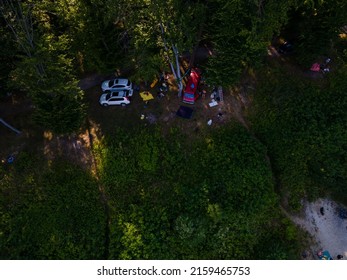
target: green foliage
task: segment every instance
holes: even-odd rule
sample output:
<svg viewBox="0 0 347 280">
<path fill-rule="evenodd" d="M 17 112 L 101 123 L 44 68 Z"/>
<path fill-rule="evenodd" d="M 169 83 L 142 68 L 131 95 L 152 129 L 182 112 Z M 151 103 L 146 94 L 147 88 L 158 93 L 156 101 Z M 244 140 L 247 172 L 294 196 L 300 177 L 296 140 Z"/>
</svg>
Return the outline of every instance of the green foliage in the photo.
<svg viewBox="0 0 347 280">
<path fill-rule="evenodd" d="M 265 148 L 249 135 L 243 127 L 231 126 L 206 137 L 206 141 L 191 143 L 185 141 L 183 136 L 173 131 L 163 139 L 159 129 L 128 131 L 116 130 L 116 137 L 105 139 L 95 150 L 97 157 L 101 182 L 105 186 L 110 203 L 110 259 L 254 259 L 255 250 L 261 240 L 267 236 L 268 228 L 263 226 L 275 210 L 276 197 L 274 193 L 271 172 L 264 156 Z"/>
<path fill-rule="evenodd" d="M 212 202 L 220 203 L 224 206 L 230 208 L 234 211 L 241 210 L 245 212 L 259 211 L 263 206 L 267 207 L 273 203 L 273 190 L 269 187 L 272 185 L 271 174 L 268 164 L 265 160 L 265 148 L 253 139 L 245 132 L 243 128 L 239 127 L 232 130 L 222 130 L 215 135 L 214 139 L 209 141 L 209 157 L 205 167 L 209 171 L 211 179 L 207 179 L 208 185 L 213 186 L 211 190 L 216 200 Z M 225 193 L 221 192 L 221 188 Z"/>
<path fill-rule="evenodd" d="M 58 71 L 51 70 L 49 73 L 49 77 L 45 76 L 40 82 L 30 87 L 29 93 L 35 106 L 34 116 L 33 117 L 37 125 L 41 126 L 44 129 L 50 130 L 59 134 L 65 134 L 76 131 L 80 128 L 84 121 L 85 113 L 85 106 L 83 98 L 83 93 L 79 88 L 76 80 L 64 81 L 67 79 L 54 80 L 54 77 L 59 77 Z M 26 67 L 20 69 L 20 70 L 24 72 L 18 73 L 19 67 L 14 75 L 16 75 L 16 81 L 22 80 L 21 82 L 16 84 L 16 88 L 24 84 L 27 86 L 36 80 L 37 81 L 36 75 L 23 77 Z M 24 61 L 21 63 L 30 63 L 27 67 L 33 66 L 29 60 Z M 28 78 L 32 79 L 27 84 Z"/>
<path fill-rule="evenodd" d="M 265 157 L 265 148 L 243 128 L 237 125 L 232 125 L 205 135 L 204 141 L 190 142 L 177 132 L 173 131 L 163 137 L 159 128 L 126 130 L 116 129 L 114 137 L 105 139 L 95 147 L 99 179 L 98 183 L 83 171 L 65 162 L 56 162 L 44 167 L 44 161 L 23 152 L 0 181 L 0 222 L 1 226 L 0 239 L 1 258 L 28 259 L 98 259 L 106 256 L 111 259 L 261 259 L 293 258 L 296 251 L 296 229 L 279 217 L 270 169 Z M 106 230 L 106 216 L 99 197 L 98 184 L 104 189 L 108 204 L 108 230 Z M 285 246 L 289 241 L 292 246 Z"/>
<path fill-rule="evenodd" d="M 4 177 L 0 181 L 0 199 L 1 203 L 0 214 L 1 229 L 0 234 L 0 258 L 5 259 L 100 259 L 104 257 L 104 246 L 106 221 L 97 186 L 96 181 L 82 170 L 64 162 L 58 162 L 49 167 L 42 166 L 42 162 L 35 156 L 22 153 L 16 160 L 14 164 Z"/>
<path fill-rule="evenodd" d="M 83 92 L 77 87 L 77 80 L 64 85 L 60 83 L 59 87 L 55 84 L 50 87 L 37 89 L 33 97 L 33 100 L 36 106 L 36 109 L 33 117 L 36 123 L 44 128 L 59 134 L 65 134 L 79 130 L 84 121 L 85 113 L 85 105 L 83 99 Z M 46 82 L 44 86 L 49 86 Z"/>
<path fill-rule="evenodd" d="M 272 230 L 266 232 L 263 236 L 261 241 L 256 246 L 255 253 L 256 259 L 275 260 L 280 260 L 297 259 L 300 254 L 300 249 L 304 247 L 305 239 L 305 234 L 298 229 L 288 218 L 284 218 L 282 213 L 275 211 L 272 214 L 272 219 L 269 219 L 265 225 L 272 228 Z"/>
<path fill-rule="evenodd" d="M 275 34 L 279 33 L 280 29 L 288 21 L 288 13 L 295 1 L 240 1 L 231 1 L 219 0 L 212 17 L 210 24 L 208 37 L 210 37 L 214 45 L 215 55 L 211 57 L 208 63 L 209 75 L 210 82 L 214 84 L 231 85 L 239 81 L 241 74 L 246 67 L 257 67 L 261 65 L 266 54 L 266 49 Z"/>
<path fill-rule="evenodd" d="M 104 2 L 100 4 L 102 12 L 100 17 L 112 27 L 107 34 L 113 38 L 113 44 L 118 45 L 118 49 L 108 53 L 112 56 L 122 54 L 120 69 L 134 70 L 134 74 L 133 79 L 137 81 L 141 80 L 148 81 L 152 80 L 154 75 L 168 68 L 169 61 L 174 62 L 175 58 L 172 50 L 172 46 L 176 46 L 181 54 L 185 51 L 191 51 L 198 42 L 199 38 L 199 32 L 206 18 L 206 4 L 196 1 L 186 1 L 178 0 L 162 2 L 158 0 L 145 2 L 141 0 L 121 1 L 116 1 L 92 1 L 94 6 L 99 2 Z M 120 61 L 115 60 L 117 68 Z"/>
<path fill-rule="evenodd" d="M 69 37 L 73 39 L 71 43 L 71 52 L 76 59 L 75 64 L 79 69 L 81 73 L 88 73 L 92 71 L 104 72 L 109 73 L 125 68 L 125 63 L 129 61 L 128 52 L 130 47 L 129 42 L 130 38 L 121 20 L 121 15 L 114 9 L 120 1 L 102 0 L 104 1 L 80 1 L 72 3 L 68 1 L 62 2 L 68 7 L 59 11 L 61 23 L 62 21 L 67 29 L 65 34 L 69 34 Z M 131 8 L 126 11 L 131 11 Z"/>
<path fill-rule="evenodd" d="M 27 91 L 35 106 L 34 119 L 36 123 L 46 129 L 51 130 L 56 133 L 64 134 L 76 131 L 80 128 L 84 120 L 85 114 L 85 105 L 83 101 L 83 93 L 79 88 L 77 84 L 78 82 L 72 73 L 72 60 L 63 52 L 68 48 L 69 40 L 66 36 L 60 36 L 58 39 L 51 36 L 46 36 L 41 43 L 40 47 L 32 58 L 23 56 L 12 73 L 12 86 Z"/>
<path fill-rule="evenodd" d="M 342 0 L 326 0 L 324 1 L 305 1 L 297 6 L 297 9 L 293 10 L 290 16 L 290 20 L 288 26 L 284 29 L 284 33 L 294 40 L 296 53 L 298 62 L 308 68 L 319 56 L 330 54 L 332 50 L 332 48 L 338 40 L 338 35 L 340 32 L 341 27 L 345 25 L 345 20 L 347 16 L 347 9 L 346 2 Z"/>
<path fill-rule="evenodd" d="M 160 73 L 163 68 L 164 63 L 162 58 L 160 50 L 157 48 L 152 50 L 150 49 L 143 49 L 135 50 L 134 52 L 135 68 L 132 62 L 124 64 L 129 67 L 133 67 L 135 72 L 131 77 L 132 80 L 138 83 L 146 81 L 147 82 L 151 82 L 154 78 L 158 78 L 158 74 Z M 167 70 L 169 69 L 164 69 Z"/>
<path fill-rule="evenodd" d="M 321 88 L 313 83 L 296 78 L 287 73 L 282 73 L 268 70 L 266 74 L 262 76 L 262 83 L 255 97 L 258 108 L 254 118 L 253 125 L 256 132 L 269 149 L 274 165 L 275 172 L 280 180 L 282 192 L 289 193 L 290 197 L 289 201 L 293 208 L 300 208 L 300 201 L 305 195 L 312 199 L 327 191 L 338 196 L 342 201 L 346 199 L 346 190 L 345 186 L 347 157 L 346 143 L 347 137 L 346 123 L 347 117 L 345 109 L 347 104 L 346 93 L 345 68 L 331 76 L 327 85 Z"/>
<path fill-rule="evenodd" d="M 204 135 L 205 139 L 193 141 L 173 130 L 164 137 L 158 128 L 117 130 L 94 147 L 98 170 L 98 182 L 85 172 L 65 162 L 46 163 L 23 153 L 12 166 L 0 166 L 0 258 L 68 259 L 109 258 L 116 259 L 296 259 L 300 237 L 295 227 L 279 214 L 272 175 L 278 178 L 280 195 L 289 196 L 289 204 L 295 209 L 300 208 L 300 201 L 304 196 L 313 199 L 327 192 L 347 202 L 346 190 L 347 168 L 346 90 L 347 86 L 345 41 L 340 40 L 337 53 L 341 70 L 333 73 L 319 86 L 289 75 L 277 69 L 265 69 L 259 77 L 259 88 L 254 98 L 256 112 L 252 117 L 252 128 L 264 146 L 243 128 L 234 124 Z M 140 0 L 38 1 L 29 0 L 22 2 L 24 14 L 17 17 L 6 9 L 6 15 L 19 31 L 16 40 L 10 41 L 10 29 L 5 30 L 5 23 L 0 21 L 0 43 L 4 50 L 0 57 L 0 82 L 11 80 L 12 86 L 28 93 L 35 106 L 34 118 L 37 124 L 56 133 L 68 133 L 78 130 L 83 123 L 85 115 L 83 92 L 78 88 L 76 75 L 93 71 L 128 73 L 134 81 L 149 81 L 160 71 L 168 69 L 168 59 L 173 60 L 172 45 L 181 51 L 191 51 L 201 38 L 213 46 L 214 53 L 207 65 L 209 82 L 228 86 L 237 82 L 246 67 L 257 68 L 263 64 L 267 45 L 284 27 L 300 36 L 296 47 L 298 58 L 304 65 L 310 63 L 336 43 L 337 33 L 346 18 L 345 0 L 312 1 L 229 1 L 225 0 L 203 1 L 144 1 Z M 99 196 L 98 187 L 104 190 L 110 213 L 105 214 Z M 267 152 L 271 157 L 272 171 L 266 156 Z"/>
<path fill-rule="evenodd" d="M 12 55 L 17 58 L 15 66 L 8 65 L 7 70 L 12 69 L 10 74 L 11 80 L 10 86 L 16 89 L 27 92 L 32 99 L 36 109 L 34 117 L 38 125 L 58 133 L 69 133 L 79 129 L 84 119 L 85 108 L 82 102 L 83 92 L 77 87 L 77 81 L 73 72 L 73 56 L 71 56 L 70 45 L 73 40 L 69 35 L 62 32 L 64 29 L 61 22 L 54 12 L 50 2 L 40 1 L 37 5 L 33 5 L 32 1 L 25 1 L 24 3 L 20 1 L 5 1 L 0 12 L 1 15 L 8 32 L 12 31 L 13 42 L 6 44 L 10 47 L 11 43 L 17 45 L 17 53 Z"/>
<path fill-rule="evenodd" d="M 0 58 L 0 97 L 5 96 L 8 89 L 8 85 L 7 84 L 9 79 L 9 75 L 11 71 L 14 67 L 14 63 L 17 52 L 18 51 L 14 43 L 11 39 L 11 35 L 5 27 L 3 27 L 0 23 L 0 45 L 1 49 Z"/>
</svg>

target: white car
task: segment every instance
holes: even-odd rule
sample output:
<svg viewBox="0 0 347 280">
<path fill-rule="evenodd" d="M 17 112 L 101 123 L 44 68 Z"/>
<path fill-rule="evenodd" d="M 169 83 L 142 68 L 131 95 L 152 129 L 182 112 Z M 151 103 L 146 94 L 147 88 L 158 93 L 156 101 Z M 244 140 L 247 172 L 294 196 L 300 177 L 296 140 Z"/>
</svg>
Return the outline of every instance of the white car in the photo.
<svg viewBox="0 0 347 280">
<path fill-rule="evenodd" d="M 119 92 L 113 92 L 105 93 L 101 95 L 99 101 L 100 105 L 105 106 L 105 107 L 111 105 L 118 105 L 125 106 L 131 103 L 130 102 L 130 101 L 127 91 L 121 91 Z"/>
<path fill-rule="evenodd" d="M 130 80 L 123 78 L 115 78 L 117 79 L 108 80 L 104 81 L 101 86 L 103 92 L 108 93 L 113 92 L 117 92 L 125 90 L 128 90 L 129 92 L 129 96 L 132 96 L 133 93 L 132 84 Z"/>
</svg>

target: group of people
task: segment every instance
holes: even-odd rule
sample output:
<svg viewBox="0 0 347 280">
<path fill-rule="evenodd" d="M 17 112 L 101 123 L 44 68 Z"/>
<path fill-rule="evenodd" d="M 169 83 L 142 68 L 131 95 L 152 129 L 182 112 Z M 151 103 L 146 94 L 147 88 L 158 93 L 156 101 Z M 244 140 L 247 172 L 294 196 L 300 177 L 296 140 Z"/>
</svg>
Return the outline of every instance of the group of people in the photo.
<svg viewBox="0 0 347 280">
<path fill-rule="evenodd" d="M 327 58 L 324 63 L 321 64 L 316 62 L 317 63 L 312 64 L 311 68 L 310 69 L 311 71 L 316 72 L 321 72 L 326 73 L 330 72 L 329 64 L 331 61 L 331 59 L 329 58 Z"/>
<path fill-rule="evenodd" d="M 333 258 L 331 257 L 329 252 L 327 251 L 319 250 L 321 251 L 318 251 L 317 255 L 319 259 L 324 260 L 333 260 Z M 335 257 L 339 260 L 341 260 L 345 257 L 343 255 L 339 254 Z"/>
</svg>

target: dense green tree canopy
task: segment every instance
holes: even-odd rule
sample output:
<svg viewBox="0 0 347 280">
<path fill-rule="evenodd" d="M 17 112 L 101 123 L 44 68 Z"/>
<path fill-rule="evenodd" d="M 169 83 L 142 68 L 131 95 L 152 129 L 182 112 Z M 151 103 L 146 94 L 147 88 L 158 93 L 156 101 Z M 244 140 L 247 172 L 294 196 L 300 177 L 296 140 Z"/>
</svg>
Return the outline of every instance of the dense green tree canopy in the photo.
<svg viewBox="0 0 347 280">
<path fill-rule="evenodd" d="M 311 82 L 284 72 L 268 71 L 262 78 L 263 82 L 256 96 L 258 110 L 254 117 L 254 129 L 268 147 L 273 157 L 284 190 L 289 191 L 293 199 L 291 201 L 294 207 L 300 207 L 300 201 L 305 194 L 314 199 L 323 193 L 332 192 L 341 200 L 346 200 L 346 173 L 347 155 L 346 144 L 347 136 L 346 121 L 347 116 L 345 108 L 347 104 L 346 88 L 347 90 L 345 66 L 328 79 L 328 83 L 322 88 Z"/>
<path fill-rule="evenodd" d="M 234 1 L 218 0 L 215 3 L 211 21 L 209 25 L 209 35 L 214 44 L 215 54 L 209 61 L 210 79 L 219 83 L 226 85 L 233 84 L 238 81 L 244 68 L 249 67 L 255 67 L 262 63 L 266 52 L 266 48 L 270 43 L 274 35 L 278 35 L 282 27 L 288 20 L 288 13 L 293 7 L 295 1 L 246 1 L 238 0 Z"/>
<path fill-rule="evenodd" d="M 0 259 L 99 259 L 105 257 L 105 236 L 106 218 L 95 181 L 84 171 L 65 162 L 58 162 L 49 167 L 42 166 L 42 162 L 37 156 L 30 154 L 23 154 L 17 160 L 14 169 L 6 170 L 6 174 L 1 172 L 2 177 L 0 181 L 0 199 L 1 203 L 0 214 Z"/>
<path fill-rule="evenodd" d="M 263 226 L 271 213 L 277 213 L 274 209 L 276 201 L 270 169 L 264 157 L 265 149 L 242 128 L 238 127 L 226 128 L 208 137 L 203 142 L 190 145 L 181 139 L 182 135 L 170 134 L 170 142 L 166 141 L 155 131 L 149 134 L 145 130 L 129 135 L 117 130 L 117 140 L 109 139 L 100 145 L 97 151 L 99 155 L 101 178 L 107 190 L 111 205 L 110 257 L 118 259 L 247 259 L 259 256 L 255 249 L 267 238 L 267 229 Z M 263 257 L 272 252 L 264 250 Z"/>
<path fill-rule="evenodd" d="M 283 259 L 298 258 L 301 236 L 288 219 L 283 217 L 278 203 L 298 211 L 302 197 L 312 199 L 325 195 L 331 195 L 346 203 L 347 157 L 347 118 L 346 33 L 340 34 L 347 17 L 346 0 L 299 1 L 201 0 L 73 0 L 0 0 L 0 97 L 11 91 L 27 96 L 33 104 L 33 117 L 38 126 L 32 129 L 52 131 L 56 134 L 69 134 L 94 124 L 97 129 L 88 132 L 93 167 L 78 168 L 75 163 L 62 158 L 48 159 L 42 154 L 43 146 L 22 148 L 14 165 L 0 163 L 0 257 L 6 259 Z M 103 130 L 101 121 L 87 119 L 84 93 L 78 86 L 79 79 L 90 74 L 125 75 L 135 82 L 149 81 L 161 71 L 173 71 L 178 85 L 182 85 L 181 76 L 194 63 L 183 60 L 183 51 L 192 54 L 202 45 L 209 45 L 211 55 L 201 64 L 209 84 L 223 86 L 226 96 L 236 98 L 237 90 L 230 94 L 229 89 L 237 84 L 247 68 L 253 70 L 256 89 L 249 98 L 251 106 L 244 112 L 236 112 L 231 105 L 230 114 L 245 113 L 243 126 L 231 122 L 222 128 L 199 131 L 191 137 L 182 134 L 178 128 L 156 125 L 133 129 L 124 114 L 124 130 L 113 123 L 110 130 Z M 302 70 L 324 54 L 333 57 L 332 72 L 309 81 Z M 267 49 L 277 36 L 294 41 L 294 56 L 274 59 L 267 58 Z M 98 142 L 93 132 L 102 136 Z"/>
</svg>

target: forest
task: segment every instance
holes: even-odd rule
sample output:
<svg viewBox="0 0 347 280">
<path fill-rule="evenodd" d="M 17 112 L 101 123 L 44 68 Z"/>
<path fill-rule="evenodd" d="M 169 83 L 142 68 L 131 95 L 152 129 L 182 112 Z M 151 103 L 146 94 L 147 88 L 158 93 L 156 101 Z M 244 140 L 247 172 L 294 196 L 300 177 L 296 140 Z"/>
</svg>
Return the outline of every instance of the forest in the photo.
<svg viewBox="0 0 347 280">
<path fill-rule="evenodd" d="M 302 212 L 302 201 L 329 197 L 347 206 L 347 2 L 343 0 L 150 0 L 0 0 L 0 118 L 18 130 L 14 131 L 0 124 L 0 259 L 113 260 L 187 260 L 205 259 L 276 260 L 301 259 L 303 251 L 311 246 L 308 234 L 294 224 L 288 214 Z M 225 108 L 232 108 L 223 121 L 214 121 L 212 126 L 205 125 L 208 119 L 203 98 L 196 100 L 194 118 L 189 120 L 172 117 L 172 109 L 181 104 L 180 94 L 186 82 L 185 73 L 192 67 L 200 67 L 206 85 L 223 86 Z M 152 101 L 145 107 L 135 90 L 131 105 L 124 107 L 102 108 L 98 101 L 102 93 L 99 82 L 89 77 L 125 77 L 143 88 L 151 90 L 149 84 L 163 72 L 170 74 L 172 83 L 164 99 Z M 329 71 L 314 73 L 309 69 L 314 62 L 325 63 L 329 57 Z M 290 42 L 292 49 L 280 52 L 285 42 Z M 92 81 L 91 87 L 81 88 L 81 81 Z M 139 117 L 144 114 L 157 120 L 150 122 Z"/>
</svg>

